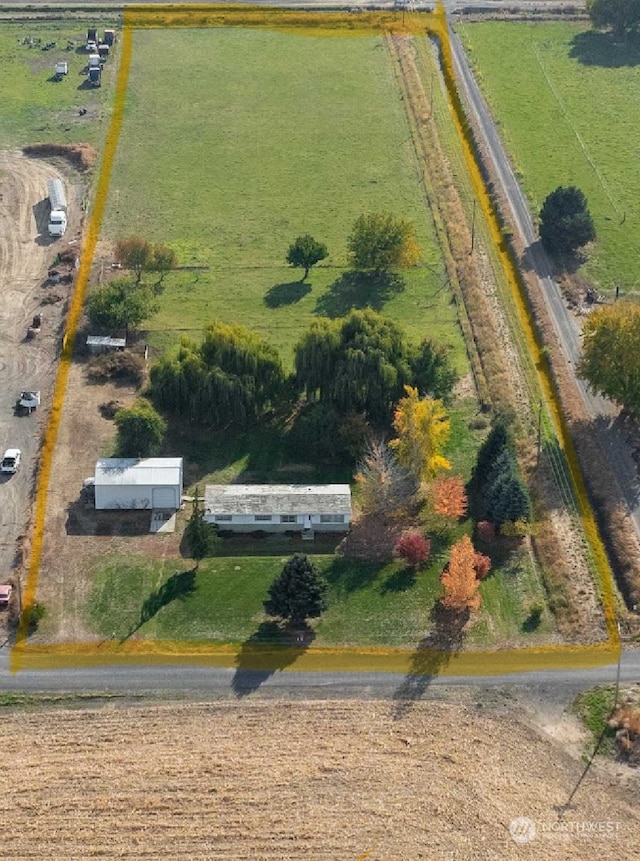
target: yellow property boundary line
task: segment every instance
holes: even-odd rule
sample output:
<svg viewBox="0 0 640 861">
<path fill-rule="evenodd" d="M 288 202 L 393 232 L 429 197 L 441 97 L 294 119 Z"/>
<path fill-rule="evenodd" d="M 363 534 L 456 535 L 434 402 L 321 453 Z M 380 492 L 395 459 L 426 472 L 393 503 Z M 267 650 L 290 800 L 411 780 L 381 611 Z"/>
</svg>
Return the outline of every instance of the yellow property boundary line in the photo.
<svg viewBox="0 0 640 861">
<path fill-rule="evenodd" d="M 476 154 L 475 145 L 456 86 L 445 9 L 440 3 L 434 13 L 408 13 L 402 16 L 394 12 L 320 13 L 252 7 L 222 6 L 130 6 L 125 11 L 113 115 L 107 136 L 96 193 L 67 325 L 48 425 L 42 451 L 35 506 L 33 538 L 24 598 L 25 607 L 10 658 L 11 671 L 114 664 L 194 664 L 270 671 L 292 669 L 299 671 L 370 671 L 423 675 L 491 675 L 548 669 L 585 668 L 607 665 L 615 661 L 621 648 L 614 613 L 612 576 L 589 502 L 575 451 L 542 347 L 529 313 L 524 285 L 482 174 Z M 580 517 L 600 576 L 601 590 L 609 641 L 585 646 L 551 645 L 535 648 L 445 653 L 432 650 L 412 651 L 387 648 L 296 648 L 165 641 L 114 641 L 33 646 L 27 644 L 30 609 L 34 602 L 42 553 L 48 489 L 76 333 L 106 203 L 113 164 L 123 120 L 135 28 L 195 27 L 262 27 L 316 36 L 369 35 L 385 32 L 432 36 L 439 41 L 442 72 L 454 121 L 462 145 L 468 173 L 509 284 L 517 311 L 574 483 Z"/>
</svg>

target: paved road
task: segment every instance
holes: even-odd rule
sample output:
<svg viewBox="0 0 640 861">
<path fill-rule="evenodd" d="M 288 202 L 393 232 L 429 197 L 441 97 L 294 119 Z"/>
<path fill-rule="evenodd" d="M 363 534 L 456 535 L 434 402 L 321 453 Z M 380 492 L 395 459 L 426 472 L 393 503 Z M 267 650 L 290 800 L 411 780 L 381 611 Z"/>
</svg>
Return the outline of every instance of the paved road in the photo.
<svg viewBox="0 0 640 861">
<path fill-rule="evenodd" d="M 559 287 L 551 276 L 552 269 L 548 259 L 538 240 L 527 202 L 514 174 L 487 105 L 480 92 L 459 39 L 451 30 L 451 45 L 458 83 L 467 99 L 485 148 L 492 162 L 500 185 L 511 210 L 512 222 L 521 239 L 528 261 L 539 280 L 542 292 L 566 361 L 574 374 L 581 352 L 580 329 L 576 319 L 565 303 Z M 631 451 L 624 436 L 624 430 L 615 420 L 619 411 L 611 402 L 590 392 L 583 380 L 576 379 L 576 385 L 587 413 L 593 421 L 603 455 L 608 459 L 633 520 L 637 535 L 640 539 L 640 484 Z"/>
<path fill-rule="evenodd" d="M 193 695 L 214 699 L 231 695 L 242 696 L 258 691 L 264 695 L 320 698 L 402 698 L 403 688 L 409 698 L 416 699 L 431 686 L 495 688 L 509 686 L 544 687 L 555 690 L 561 697 L 564 691 L 574 692 L 598 684 L 613 684 L 616 678 L 617 664 L 592 669 L 556 670 L 490 676 L 464 676 L 404 677 L 398 674 L 366 672 L 339 673 L 280 671 L 275 672 L 238 670 L 193 666 L 111 666 L 88 668 L 68 668 L 38 671 L 26 670 L 13 674 L 9 673 L 8 650 L 0 649 L 0 691 L 31 693 L 98 692 L 113 694 L 134 693 L 138 695 L 159 693 Z M 623 683 L 640 683 L 640 649 L 623 653 L 620 678 Z"/>
</svg>

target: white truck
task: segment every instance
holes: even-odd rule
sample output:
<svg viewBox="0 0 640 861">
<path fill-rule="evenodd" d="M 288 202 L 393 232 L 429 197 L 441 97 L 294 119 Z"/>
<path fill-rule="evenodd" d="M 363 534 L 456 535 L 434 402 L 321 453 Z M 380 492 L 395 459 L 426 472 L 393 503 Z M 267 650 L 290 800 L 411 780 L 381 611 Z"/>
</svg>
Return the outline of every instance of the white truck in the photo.
<svg viewBox="0 0 640 861">
<path fill-rule="evenodd" d="M 48 231 L 49 235 L 53 237 L 61 237 L 66 232 L 67 226 L 67 203 L 66 196 L 63 184 L 60 179 L 52 179 L 48 181 L 48 194 L 51 210 L 49 218 Z"/>
</svg>

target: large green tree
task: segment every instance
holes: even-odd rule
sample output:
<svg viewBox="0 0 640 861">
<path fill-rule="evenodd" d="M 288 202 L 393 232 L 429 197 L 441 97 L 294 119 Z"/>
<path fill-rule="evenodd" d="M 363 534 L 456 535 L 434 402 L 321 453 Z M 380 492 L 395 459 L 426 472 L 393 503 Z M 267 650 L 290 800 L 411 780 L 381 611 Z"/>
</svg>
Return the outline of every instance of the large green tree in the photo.
<svg viewBox="0 0 640 861">
<path fill-rule="evenodd" d="M 355 223 L 347 242 L 351 265 L 356 269 L 381 273 L 389 270 L 414 266 L 419 260 L 420 252 L 414 224 L 390 213 L 373 213 L 359 216 Z"/>
<path fill-rule="evenodd" d="M 268 592 L 269 597 L 264 603 L 265 612 L 269 615 L 278 617 L 295 627 L 305 624 L 307 619 L 319 616 L 327 605 L 326 595 L 328 586 L 326 581 L 306 555 L 296 554 L 286 562 L 281 573 L 271 585 Z"/>
<path fill-rule="evenodd" d="M 127 335 L 130 330 L 136 328 L 157 310 L 157 305 L 152 291 L 144 285 L 133 283 L 130 279 L 118 278 L 94 289 L 89 296 L 87 304 L 87 313 L 92 326 L 98 329 L 113 334 L 122 329 Z"/>
<path fill-rule="evenodd" d="M 589 315 L 583 327 L 583 349 L 578 369 L 579 375 L 584 378 L 595 392 L 611 399 L 636 416 L 640 416 L 640 303 L 619 302 L 612 305 L 598 308 Z"/>
<path fill-rule="evenodd" d="M 573 254 L 580 248 L 595 239 L 596 235 L 592 217 L 588 209 L 587 200 L 583 192 L 574 186 L 557 188 L 546 197 L 541 210 L 539 231 L 541 242 L 548 253 L 555 257 Z"/>
<path fill-rule="evenodd" d="M 304 268 L 303 282 L 306 278 L 311 268 L 317 263 L 328 257 L 328 251 L 326 245 L 317 241 L 308 233 L 297 238 L 289 247 L 286 257 L 287 262 L 295 268 Z"/>
<path fill-rule="evenodd" d="M 153 247 L 151 243 L 137 235 L 116 240 L 114 254 L 116 261 L 120 263 L 124 268 L 135 272 L 136 276 L 136 283 L 140 284 L 142 273 L 153 266 Z"/>
<path fill-rule="evenodd" d="M 347 317 L 336 320 L 321 319 L 314 322 L 295 348 L 295 367 L 298 384 L 306 393 L 310 400 L 318 399 L 330 403 L 343 415 L 350 413 L 364 413 L 374 424 L 388 424 L 393 406 L 403 397 L 405 385 L 416 385 L 421 395 L 436 390 L 443 396 L 456 377 L 447 371 L 448 360 L 444 354 L 439 354 L 434 364 L 432 342 L 425 341 L 418 348 L 408 344 L 401 329 L 393 322 L 368 309 L 351 312 Z"/>
<path fill-rule="evenodd" d="M 507 417 L 499 415 L 478 453 L 476 462 L 468 488 L 472 514 L 476 520 L 488 519 L 499 526 L 505 523 L 521 520 L 531 521 L 532 507 L 529 491 L 521 476 L 513 437 Z"/>
<path fill-rule="evenodd" d="M 214 322 L 206 328 L 203 341 L 199 344 L 187 339 L 183 340 L 177 352 L 170 352 L 151 368 L 150 376 L 153 399 L 161 409 L 180 414 L 198 423 L 222 426 L 234 421 L 243 426 L 256 419 L 277 400 L 281 393 L 284 379 L 282 367 L 276 351 L 256 334 L 243 326 Z"/>
<path fill-rule="evenodd" d="M 601 29 L 611 28 L 616 38 L 622 38 L 626 33 L 636 31 L 640 23 L 640 0 L 587 0 L 587 10 L 594 26 Z"/>
<path fill-rule="evenodd" d="M 125 457 L 148 457 L 157 453 L 162 443 L 167 426 L 163 419 L 146 399 L 140 399 L 130 407 L 118 410 L 114 417 L 118 432 L 117 446 L 119 455 Z"/>
</svg>

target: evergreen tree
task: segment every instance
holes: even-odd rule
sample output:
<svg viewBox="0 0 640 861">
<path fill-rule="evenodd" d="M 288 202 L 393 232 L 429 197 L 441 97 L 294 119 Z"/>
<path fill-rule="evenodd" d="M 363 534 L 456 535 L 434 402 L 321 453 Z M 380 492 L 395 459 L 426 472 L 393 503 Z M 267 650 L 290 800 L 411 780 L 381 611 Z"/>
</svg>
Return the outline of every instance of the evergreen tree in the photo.
<svg viewBox="0 0 640 861">
<path fill-rule="evenodd" d="M 327 582 L 306 555 L 296 554 L 286 562 L 281 573 L 271 585 L 268 592 L 269 597 L 264 603 L 265 612 L 269 615 L 278 617 L 295 627 L 304 625 L 307 619 L 319 616 L 326 607 Z"/>
<path fill-rule="evenodd" d="M 204 557 L 214 556 L 220 542 L 217 525 L 208 523 L 205 519 L 203 511 L 199 503 L 199 491 L 196 487 L 192 513 L 185 527 L 184 536 L 189 548 L 192 557 L 196 562 L 196 570 Z"/>
</svg>

